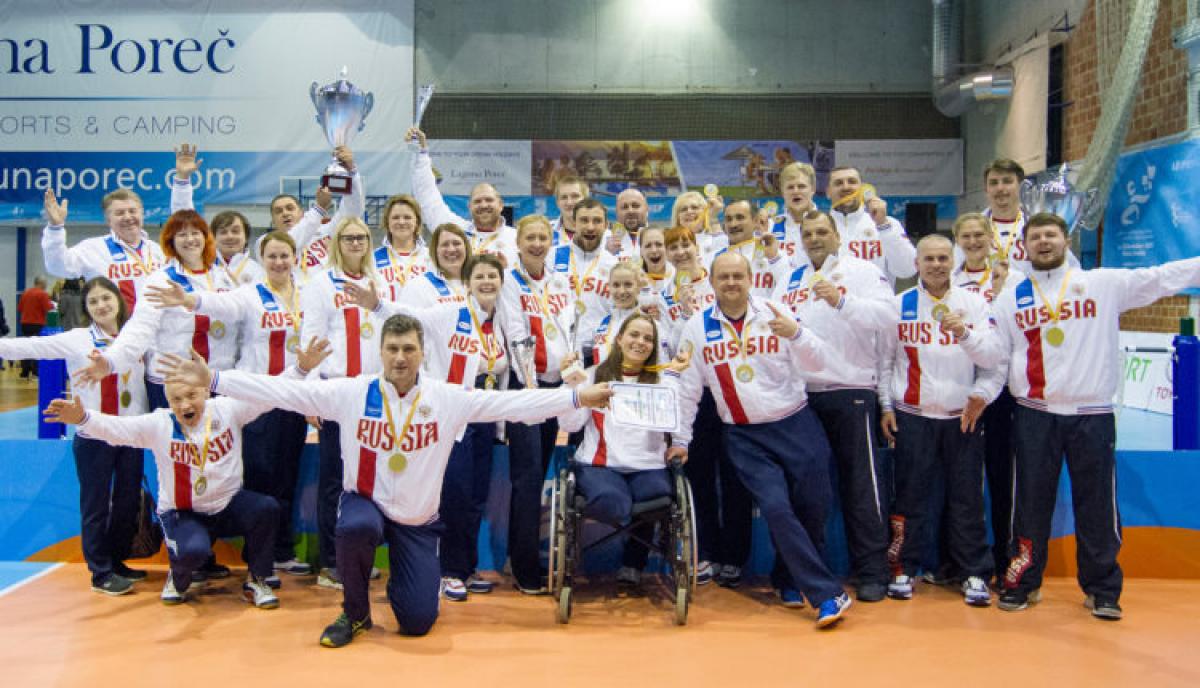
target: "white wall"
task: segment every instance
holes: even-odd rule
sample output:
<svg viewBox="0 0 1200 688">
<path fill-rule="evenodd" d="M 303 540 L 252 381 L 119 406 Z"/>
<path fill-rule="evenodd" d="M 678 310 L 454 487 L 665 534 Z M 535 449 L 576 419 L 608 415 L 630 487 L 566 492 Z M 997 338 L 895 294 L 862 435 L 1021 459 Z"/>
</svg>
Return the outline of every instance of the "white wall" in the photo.
<svg viewBox="0 0 1200 688">
<path fill-rule="evenodd" d="M 446 92 L 540 93 L 545 92 L 654 93 L 702 92 L 809 93 L 917 92 L 930 90 L 930 3 L 919 0 L 858 0 L 849 3 L 785 0 L 577 0 L 510 0 L 502 3 L 479 0 L 418 0 L 416 8 L 416 82 L 433 83 Z"/>
</svg>

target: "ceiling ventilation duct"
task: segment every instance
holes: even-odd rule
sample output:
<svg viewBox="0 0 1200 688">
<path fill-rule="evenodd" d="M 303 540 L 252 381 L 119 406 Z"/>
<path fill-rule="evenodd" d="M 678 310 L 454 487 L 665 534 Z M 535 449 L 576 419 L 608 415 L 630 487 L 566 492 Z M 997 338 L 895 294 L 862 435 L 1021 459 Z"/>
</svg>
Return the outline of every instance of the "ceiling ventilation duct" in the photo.
<svg viewBox="0 0 1200 688">
<path fill-rule="evenodd" d="M 960 73 L 963 67 L 962 57 L 964 13 L 963 0 L 933 0 L 932 68 L 934 105 L 941 113 L 949 117 L 958 117 L 980 101 L 1003 100 L 1011 98 L 1014 82 L 1013 71 L 1009 69 L 994 69 L 964 75 Z"/>
</svg>

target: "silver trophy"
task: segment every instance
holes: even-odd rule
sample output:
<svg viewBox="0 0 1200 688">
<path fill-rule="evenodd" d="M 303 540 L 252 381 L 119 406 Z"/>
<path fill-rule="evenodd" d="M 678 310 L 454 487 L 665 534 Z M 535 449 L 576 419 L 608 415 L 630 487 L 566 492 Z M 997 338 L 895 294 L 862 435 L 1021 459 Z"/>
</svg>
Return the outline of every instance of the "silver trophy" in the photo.
<svg viewBox="0 0 1200 688">
<path fill-rule="evenodd" d="M 372 93 L 362 91 L 347 80 L 347 69 L 343 67 L 336 82 L 320 86 L 315 80 L 310 87 L 310 97 L 317 112 L 316 121 L 322 128 L 331 147 L 347 146 L 356 134 L 363 129 L 367 115 L 372 111 L 374 100 Z M 321 184 L 332 192 L 342 194 L 352 193 L 352 175 L 335 158 L 322 178 Z"/>
<path fill-rule="evenodd" d="M 510 345 L 510 353 L 514 362 L 520 371 L 525 383 L 526 388 L 532 389 L 537 387 L 537 376 L 534 357 L 536 343 L 534 337 L 528 337 L 518 340 L 513 340 Z"/>
<path fill-rule="evenodd" d="M 1035 185 L 1029 178 L 1022 182 L 1020 194 L 1021 203 L 1027 216 L 1043 212 L 1052 213 L 1059 216 L 1066 222 L 1069 234 L 1073 234 L 1075 230 L 1090 213 L 1098 199 L 1097 189 L 1082 191 L 1075 190 L 1068 178 L 1069 168 L 1065 162 L 1060 167 L 1056 176 L 1043 184 Z"/>
</svg>

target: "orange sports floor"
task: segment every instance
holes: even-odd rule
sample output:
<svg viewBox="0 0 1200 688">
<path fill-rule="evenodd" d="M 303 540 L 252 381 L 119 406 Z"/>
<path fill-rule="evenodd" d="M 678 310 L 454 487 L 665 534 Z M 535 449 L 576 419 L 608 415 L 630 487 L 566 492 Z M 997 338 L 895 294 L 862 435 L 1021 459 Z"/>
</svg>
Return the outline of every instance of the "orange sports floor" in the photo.
<svg viewBox="0 0 1200 688">
<path fill-rule="evenodd" d="M 128 597 L 110 598 L 90 592 L 85 567 L 69 563 L 0 597 L 0 686 L 150 686 L 161 688 L 196 686 L 521 686 L 633 688 L 644 686 L 878 686 L 882 687 L 983 686 L 1200 686 L 1200 581 L 1128 580 L 1123 603 L 1127 618 L 1114 624 L 1093 619 L 1081 605 L 1081 595 L 1071 580 L 1049 580 L 1043 602 L 1020 614 L 967 608 L 953 592 L 921 584 L 913 601 L 855 605 L 843 625 L 829 633 L 814 630 L 812 610 L 795 611 L 776 606 L 764 590 L 727 591 L 710 585 L 700 590 L 687 627 L 673 626 L 665 597 L 652 586 L 648 597 L 617 597 L 601 582 L 582 595 L 568 627 L 554 624 L 551 598 L 529 598 L 506 589 L 462 603 L 443 603 L 441 618 L 429 637 L 399 637 L 379 581 L 373 584 L 375 628 L 340 651 L 322 648 L 316 643 L 320 630 L 338 614 L 339 593 L 314 587 L 311 579 L 285 578 L 279 610 L 257 611 L 241 601 L 236 577 L 214 583 L 199 599 L 180 607 L 165 608 L 157 599 L 164 575 L 160 567 Z"/>
</svg>

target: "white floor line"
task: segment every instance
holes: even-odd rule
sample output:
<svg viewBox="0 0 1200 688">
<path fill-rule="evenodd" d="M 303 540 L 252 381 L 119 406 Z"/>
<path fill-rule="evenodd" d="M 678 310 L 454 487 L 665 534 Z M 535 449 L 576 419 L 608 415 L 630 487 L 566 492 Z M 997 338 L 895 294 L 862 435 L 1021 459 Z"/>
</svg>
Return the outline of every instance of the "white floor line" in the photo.
<svg viewBox="0 0 1200 688">
<path fill-rule="evenodd" d="M 8 586 L 0 590 L 0 597 L 3 597 L 40 578 L 62 567 L 65 562 L 58 562 L 34 574 Z"/>
</svg>

